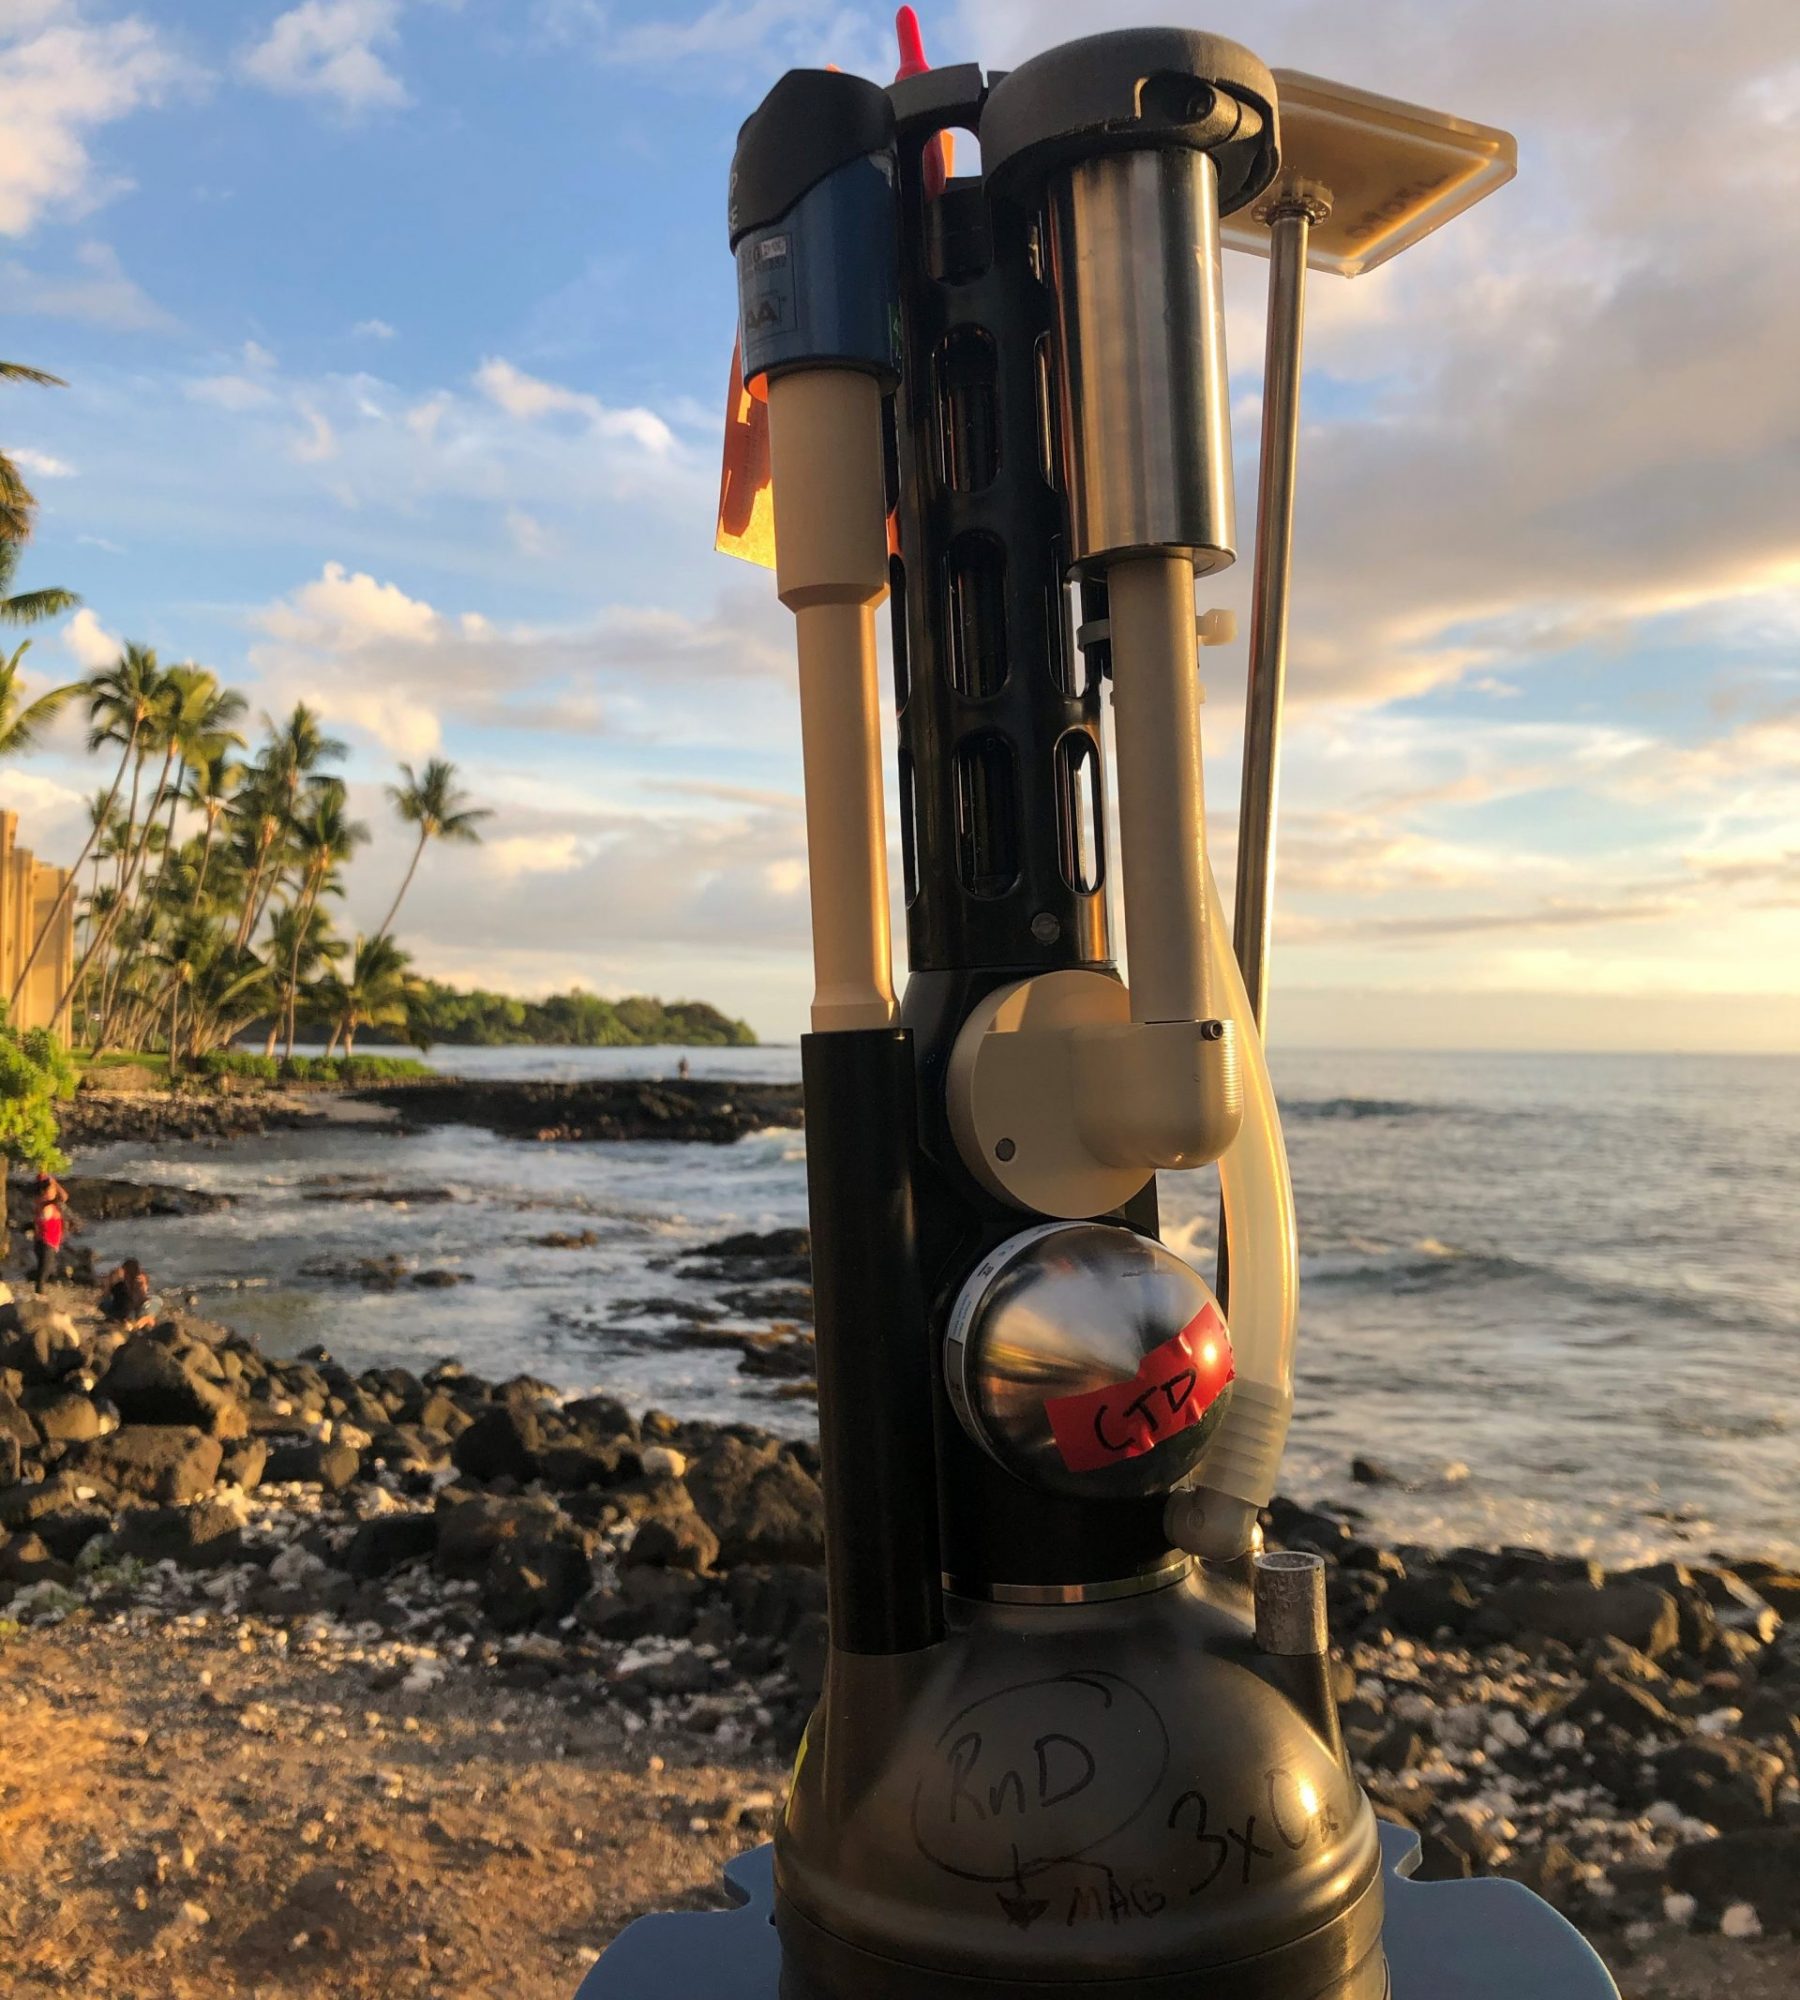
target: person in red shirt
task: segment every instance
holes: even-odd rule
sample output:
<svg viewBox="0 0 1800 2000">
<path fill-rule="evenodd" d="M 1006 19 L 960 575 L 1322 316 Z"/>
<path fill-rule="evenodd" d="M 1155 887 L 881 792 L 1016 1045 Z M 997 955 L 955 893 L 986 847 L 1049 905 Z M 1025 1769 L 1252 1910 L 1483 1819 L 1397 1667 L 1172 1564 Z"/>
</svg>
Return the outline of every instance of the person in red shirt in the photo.
<svg viewBox="0 0 1800 2000">
<path fill-rule="evenodd" d="M 53 1176 L 43 1174 L 38 1177 L 33 1235 L 36 1251 L 34 1290 L 37 1295 L 43 1295 L 47 1278 L 65 1241 L 66 1219 L 63 1205 L 67 1198 L 66 1191 Z"/>
</svg>

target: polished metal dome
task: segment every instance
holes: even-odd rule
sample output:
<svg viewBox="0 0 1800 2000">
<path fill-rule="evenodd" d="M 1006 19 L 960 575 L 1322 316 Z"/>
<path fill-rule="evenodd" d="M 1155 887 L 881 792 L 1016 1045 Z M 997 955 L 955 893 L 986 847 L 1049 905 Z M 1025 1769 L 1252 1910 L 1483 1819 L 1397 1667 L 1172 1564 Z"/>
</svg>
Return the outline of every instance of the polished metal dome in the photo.
<svg viewBox="0 0 1800 2000">
<path fill-rule="evenodd" d="M 1160 1243 L 1117 1224 L 1052 1223 L 1012 1237 L 989 1254 L 968 1278 L 950 1317 L 945 1360 L 948 1394 L 966 1430 L 985 1452 L 1018 1477 L 1045 1490 L 1086 1497 L 1132 1497 L 1168 1492 L 1194 1470 L 1224 1415 L 1234 1369 L 1229 1335 L 1216 1298 L 1195 1270 Z"/>
</svg>

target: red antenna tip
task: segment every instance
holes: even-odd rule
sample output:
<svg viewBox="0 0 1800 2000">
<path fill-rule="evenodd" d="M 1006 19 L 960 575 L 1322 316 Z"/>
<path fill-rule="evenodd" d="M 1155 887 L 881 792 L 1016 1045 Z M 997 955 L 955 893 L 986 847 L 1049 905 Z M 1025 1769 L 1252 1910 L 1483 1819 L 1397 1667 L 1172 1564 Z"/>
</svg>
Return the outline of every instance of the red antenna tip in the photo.
<svg viewBox="0 0 1800 2000">
<path fill-rule="evenodd" d="M 895 24 L 900 57 L 898 77 L 904 79 L 923 72 L 929 68 L 923 45 L 921 29 L 916 12 L 911 5 L 902 5 L 897 12 Z"/>
</svg>

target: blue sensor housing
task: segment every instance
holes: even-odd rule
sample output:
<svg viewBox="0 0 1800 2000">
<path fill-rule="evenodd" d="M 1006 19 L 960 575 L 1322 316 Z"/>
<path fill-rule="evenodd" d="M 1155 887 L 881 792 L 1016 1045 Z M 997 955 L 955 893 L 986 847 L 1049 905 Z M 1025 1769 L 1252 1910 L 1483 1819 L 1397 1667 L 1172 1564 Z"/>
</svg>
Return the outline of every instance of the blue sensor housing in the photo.
<svg viewBox="0 0 1800 2000">
<path fill-rule="evenodd" d="M 891 387 L 900 377 L 897 191 L 892 156 L 871 155 L 848 162 L 817 182 L 778 221 L 746 232 L 736 247 L 744 381 L 805 366 L 846 366 L 871 372 Z"/>
</svg>

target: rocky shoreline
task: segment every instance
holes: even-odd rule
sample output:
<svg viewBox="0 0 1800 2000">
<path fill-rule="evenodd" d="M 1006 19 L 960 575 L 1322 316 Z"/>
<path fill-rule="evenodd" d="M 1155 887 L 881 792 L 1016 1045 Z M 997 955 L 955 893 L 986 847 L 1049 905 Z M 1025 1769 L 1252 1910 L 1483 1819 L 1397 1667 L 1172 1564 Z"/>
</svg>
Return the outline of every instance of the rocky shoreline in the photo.
<svg viewBox="0 0 1800 2000">
<path fill-rule="evenodd" d="M 0 1309 L 0 1618 L 13 1630 L 143 1618 L 325 1634 L 374 1689 L 422 1693 L 451 1673 L 483 1672 L 503 1686 L 613 1716 L 630 1735 L 756 1759 L 790 1755 L 825 1665 L 826 1628 L 817 1447 L 741 1425 L 694 1424 L 522 1377 L 496 1384 L 446 1361 L 418 1376 L 396 1367 L 352 1375 L 321 1352 L 282 1363 L 225 1328 L 180 1314 L 125 1338 L 101 1329 L 73 1291 Z M 1278 1500 L 1264 1520 L 1269 1543 L 1316 1550 L 1327 1559 L 1345 1737 L 1380 1810 L 1422 1832 L 1428 1877 L 1497 1872 L 1525 1880 L 1592 1932 L 1631 1945 L 1689 1927 L 1742 1939 L 1800 1927 L 1800 1578 L 1754 1557 L 1618 1571 L 1525 1549 L 1431 1551 L 1376 1543 L 1352 1506 L 1310 1510 Z M 722 1282 L 770 1279 L 771 1255 L 737 1239 L 707 1252 Z M 774 1264 L 792 1294 L 802 1267 Z"/>
<path fill-rule="evenodd" d="M 727 1144 L 759 1129 L 796 1128 L 802 1123 L 800 1086 L 700 1079 L 627 1079 L 569 1082 L 530 1080 L 469 1080 L 447 1077 L 350 1086 L 262 1087 L 227 1078 L 186 1088 L 121 1091 L 85 1087 L 57 1110 L 63 1145 L 73 1152 L 119 1143 L 215 1142 L 326 1123 L 338 1105 L 367 1105 L 394 1114 L 397 1131 L 423 1126 L 468 1125 L 506 1137 L 545 1141 L 655 1140 Z"/>
<path fill-rule="evenodd" d="M 325 1121 L 325 1101 L 338 1093 L 325 1090 L 183 1091 L 110 1091 L 85 1088 L 56 1109 L 62 1145 L 72 1153 L 120 1143 L 155 1144 L 186 1142 L 216 1143 L 277 1130 L 292 1130 Z"/>
<path fill-rule="evenodd" d="M 798 1127 L 802 1122 L 800 1085 L 701 1079 L 560 1081 L 444 1079 L 358 1087 L 350 1093 L 357 1101 L 385 1106 L 415 1125 L 471 1125 L 503 1136 L 548 1141 L 656 1140 L 727 1144 L 759 1129 Z"/>
</svg>

